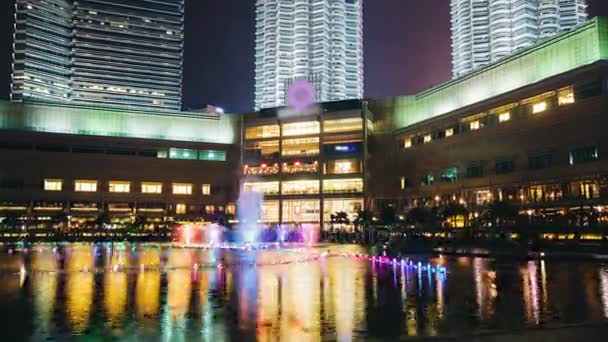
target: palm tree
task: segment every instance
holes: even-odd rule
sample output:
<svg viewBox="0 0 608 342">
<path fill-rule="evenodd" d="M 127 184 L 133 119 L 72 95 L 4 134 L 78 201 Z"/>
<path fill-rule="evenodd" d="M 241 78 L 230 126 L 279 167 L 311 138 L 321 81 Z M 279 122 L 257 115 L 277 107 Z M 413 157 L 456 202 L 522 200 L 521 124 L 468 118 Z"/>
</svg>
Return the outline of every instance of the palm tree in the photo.
<svg viewBox="0 0 608 342">
<path fill-rule="evenodd" d="M 333 214 L 330 215 L 331 219 L 332 229 L 334 224 L 338 224 L 342 229 L 343 225 L 347 225 L 350 224 L 350 220 L 347 213 L 342 211 L 343 212 L 337 212 Z"/>
</svg>

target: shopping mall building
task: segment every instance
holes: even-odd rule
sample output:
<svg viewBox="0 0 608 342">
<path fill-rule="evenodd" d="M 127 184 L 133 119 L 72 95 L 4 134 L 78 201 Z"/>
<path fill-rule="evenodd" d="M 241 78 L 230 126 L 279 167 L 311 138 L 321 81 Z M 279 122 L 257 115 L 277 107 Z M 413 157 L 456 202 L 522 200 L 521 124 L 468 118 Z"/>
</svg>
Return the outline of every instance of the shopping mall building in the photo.
<svg viewBox="0 0 608 342">
<path fill-rule="evenodd" d="M 116 222 L 139 215 L 155 220 L 199 220 L 220 212 L 232 213 L 241 190 L 253 190 L 264 194 L 263 221 L 267 223 L 328 224 L 331 214 L 344 211 L 353 219 L 359 209 L 368 209 L 376 213 L 389 204 L 402 213 L 414 206 L 446 204 L 452 202 L 474 208 L 498 200 L 515 202 L 525 210 L 563 210 L 571 207 L 592 206 L 601 210 L 608 202 L 608 142 L 603 131 L 608 124 L 608 19 L 600 18 L 475 72 L 411 96 L 323 103 L 301 115 L 293 116 L 284 108 L 267 109 L 255 113 L 214 115 L 164 111 L 137 111 L 0 102 L 0 216 L 17 215 L 31 223 L 47 220 L 61 212 L 78 221 L 107 212 Z"/>
</svg>

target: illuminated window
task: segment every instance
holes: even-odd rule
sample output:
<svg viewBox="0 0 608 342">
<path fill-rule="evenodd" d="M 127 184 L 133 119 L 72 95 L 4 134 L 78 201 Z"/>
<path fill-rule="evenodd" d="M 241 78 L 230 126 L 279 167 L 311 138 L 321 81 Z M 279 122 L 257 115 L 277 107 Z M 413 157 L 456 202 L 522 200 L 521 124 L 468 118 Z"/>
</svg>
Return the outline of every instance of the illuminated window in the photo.
<svg viewBox="0 0 608 342">
<path fill-rule="evenodd" d="M 406 184 L 406 179 L 405 177 L 401 177 L 400 180 L 400 186 L 401 190 L 405 190 L 406 188 L 407 182 Z"/>
<path fill-rule="evenodd" d="M 423 142 L 426 143 L 431 142 L 432 140 L 432 135 L 430 134 L 428 134 L 423 137 Z"/>
<path fill-rule="evenodd" d="M 570 155 L 569 162 L 570 160 L 570 165 L 574 165 L 593 161 L 599 158 L 598 148 L 594 146 L 588 147 L 583 147 L 575 149 L 570 151 Z"/>
<path fill-rule="evenodd" d="M 481 126 L 479 119 L 471 122 L 470 121 L 469 126 L 470 130 L 478 130 Z"/>
<path fill-rule="evenodd" d="M 196 150 L 184 149 L 178 149 L 173 148 L 169 149 L 169 158 L 172 159 L 197 160 L 197 152 Z"/>
<path fill-rule="evenodd" d="M 62 191 L 62 184 L 63 184 L 62 180 L 58 179 L 45 179 L 44 182 L 44 190 L 47 191 Z"/>
<path fill-rule="evenodd" d="M 450 128 L 445 130 L 445 137 L 450 137 L 454 135 L 454 129 L 452 128 Z"/>
<path fill-rule="evenodd" d="M 319 180 L 303 180 L 301 181 L 286 181 L 282 183 L 282 194 L 286 195 L 303 194 L 319 194 Z"/>
<path fill-rule="evenodd" d="M 226 213 L 229 214 L 233 215 L 236 214 L 236 208 L 235 204 L 230 204 L 226 205 Z"/>
<path fill-rule="evenodd" d="M 323 193 L 356 193 L 363 192 L 363 179 L 359 178 L 354 179 L 345 179 L 323 180 Z"/>
<path fill-rule="evenodd" d="M 283 136 L 292 136 L 305 135 L 320 134 L 320 123 L 317 121 L 311 121 L 307 122 L 301 122 L 282 124 L 282 131 Z"/>
<path fill-rule="evenodd" d="M 161 194 L 162 192 L 162 183 L 156 182 L 142 182 L 141 185 L 141 189 L 142 193 L 147 194 Z"/>
<path fill-rule="evenodd" d="M 206 205 L 205 208 L 205 213 L 207 214 L 211 214 L 215 213 L 215 206 L 213 205 Z"/>
<path fill-rule="evenodd" d="M 320 223 L 320 200 L 284 200 L 283 203 L 283 222 L 289 223 L 294 222 L 300 223 L 304 222 L 311 223 Z"/>
<path fill-rule="evenodd" d="M 283 166 L 283 173 L 290 174 L 305 174 L 318 173 L 319 169 L 318 162 L 315 161 L 311 163 L 300 162 L 298 161 L 292 164 L 284 163 Z"/>
<path fill-rule="evenodd" d="M 357 215 L 359 211 L 363 210 L 364 204 L 364 200 L 361 198 L 341 198 L 337 199 L 330 199 L 324 200 L 323 207 L 323 222 L 331 222 L 331 215 L 340 212 L 345 212 L 351 222 L 356 219 Z"/>
<path fill-rule="evenodd" d="M 245 144 L 245 151 L 248 156 L 278 157 L 279 153 L 279 140 L 272 140 L 274 141 L 269 141 L 249 142 Z"/>
<path fill-rule="evenodd" d="M 226 152 L 224 151 L 212 150 L 202 150 L 197 152 L 199 152 L 199 160 L 208 161 L 226 161 Z"/>
<path fill-rule="evenodd" d="M 403 145 L 405 149 L 407 149 L 411 147 L 412 147 L 412 139 L 409 138 L 404 140 L 404 144 Z"/>
<path fill-rule="evenodd" d="M 279 222 L 279 201 L 264 201 L 262 205 L 262 221 L 265 223 L 274 223 Z"/>
<path fill-rule="evenodd" d="M 188 207 L 184 204 L 177 204 L 175 210 L 176 214 L 186 214 L 187 208 Z"/>
<path fill-rule="evenodd" d="M 78 192 L 96 192 L 97 190 L 97 181 L 93 180 L 76 180 L 75 183 L 75 191 Z"/>
<path fill-rule="evenodd" d="M 211 193 L 211 185 L 209 184 L 203 184 L 202 187 L 202 194 L 205 195 L 210 195 Z"/>
<path fill-rule="evenodd" d="M 324 133 L 337 133 L 342 132 L 361 131 L 363 128 L 363 122 L 362 118 L 344 118 L 346 119 L 329 120 L 325 120 L 323 128 Z"/>
<path fill-rule="evenodd" d="M 499 114 L 498 119 L 499 117 L 499 122 L 505 122 L 510 120 L 511 119 L 511 115 L 510 112 L 505 112 L 507 113 L 503 113 Z"/>
<path fill-rule="evenodd" d="M 191 195 L 192 193 L 192 184 L 184 183 L 173 183 L 173 194 L 180 195 Z"/>
<path fill-rule="evenodd" d="M 362 162 L 357 159 L 345 159 L 341 160 L 328 161 L 326 164 L 326 168 L 325 173 L 328 174 L 353 174 L 362 172 Z"/>
<path fill-rule="evenodd" d="M 291 139 L 284 140 L 283 145 L 282 156 L 311 156 L 318 155 L 320 151 L 319 144 L 319 138 L 317 137 L 315 138 Z"/>
<path fill-rule="evenodd" d="M 279 195 L 279 181 L 274 181 L 272 182 L 248 182 L 243 184 L 243 188 L 245 192 L 254 192 L 261 193 L 265 195 Z"/>
<path fill-rule="evenodd" d="M 450 183 L 455 182 L 458 180 L 458 168 L 454 167 L 451 167 L 444 170 L 441 175 L 441 181 L 446 183 Z"/>
<path fill-rule="evenodd" d="M 434 178 L 433 174 L 427 174 L 421 178 L 421 185 L 432 185 L 434 182 Z"/>
<path fill-rule="evenodd" d="M 129 193 L 130 191 L 130 182 L 120 181 L 110 181 L 109 184 L 109 192 L 116 193 Z"/>
<path fill-rule="evenodd" d="M 558 105 L 560 106 L 574 103 L 575 102 L 575 98 L 573 89 L 572 85 L 568 87 L 562 88 L 558 90 Z"/>
<path fill-rule="evenodd" d="M 280 125 L 266 125 L 264 126 L 259 126 L 246 128 L 245 133 L 245 139 L 254 139 L 271 138 L 280 136 Z"/>
<path fill-rule="evenodd" d="M 541 102 L 533 105 L 532 110 L 532 111 L 534 114 L 542 112 L 546 110 L 547 108 L 547 102 Z"/>
</svg>

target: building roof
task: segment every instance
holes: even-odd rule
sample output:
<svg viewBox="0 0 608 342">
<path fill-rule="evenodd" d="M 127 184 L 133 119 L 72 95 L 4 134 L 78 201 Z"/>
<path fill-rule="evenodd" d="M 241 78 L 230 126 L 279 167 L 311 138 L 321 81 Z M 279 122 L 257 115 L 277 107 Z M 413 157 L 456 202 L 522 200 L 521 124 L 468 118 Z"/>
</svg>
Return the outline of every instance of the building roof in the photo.
<svg viewBox="0 0 608 342">
<path fill-rule="evenodd" d="M 608 60 L 608 17 L 598 17 L 576 28 L 519 52 L 499 62 L 492 64 L 465 76 L 439 85 L 412 96 L 402 96 L 371 100 L 370 103 L 374 110 L 383 112 L 385 117 L 389 117 L 395 129 L 403 128 L 495 97 L 541 81 L 557 75 L 589 65 L 602 60 Z"/>
<path fill-rule="evenodd" d="M 92 107 L 26 103 L 12 103 L 8 101 L 0 101 L 0 130 L 14 130 L 83 135 L 122 137 L 179 141 L 227 144 L 234 144 L 240 140 L 240 116 L 233 115 L 209 116 L 175 112 L 123 110 L 105 109 Z"/>
</svg>

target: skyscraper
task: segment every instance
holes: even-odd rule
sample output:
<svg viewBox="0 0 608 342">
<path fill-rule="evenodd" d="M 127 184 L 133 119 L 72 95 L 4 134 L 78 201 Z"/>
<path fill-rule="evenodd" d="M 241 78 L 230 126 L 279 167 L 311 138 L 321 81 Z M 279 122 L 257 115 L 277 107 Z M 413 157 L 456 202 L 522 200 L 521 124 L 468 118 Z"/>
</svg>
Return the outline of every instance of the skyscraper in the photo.
<svg viewBox="0 0 608 342">
<path fill-rule="evenodd" d="M 492 63 L 510 55 L 519 50 L 535 44 L 539 41 L 574 27 L 585 21 L 587 17 L 587 6 L 585 0 L 451 0 L 452 44 L 453 72 L 454 78 L 464 75 L 487 64 Z"/>
<path fill-rule="evenodd" d="M 256 7 L 255 89 L 255 109 L 281 106 L 284 105 L 288 87 L 295 80 L 307 80 L 316 87 L 317 101 L 321 102 L 363 98 L 362 0 L 257 0 Z"/>
<path fill-rule="evenodd" d="M 181 93 L 183 42 L 184 0 L 16 0 L 16 12 L 11 99 L 16 102 L 50 102 L 70 104 L 82 104 L 106 107 L 177 110 L 181 109 Z"/>
</svg>

